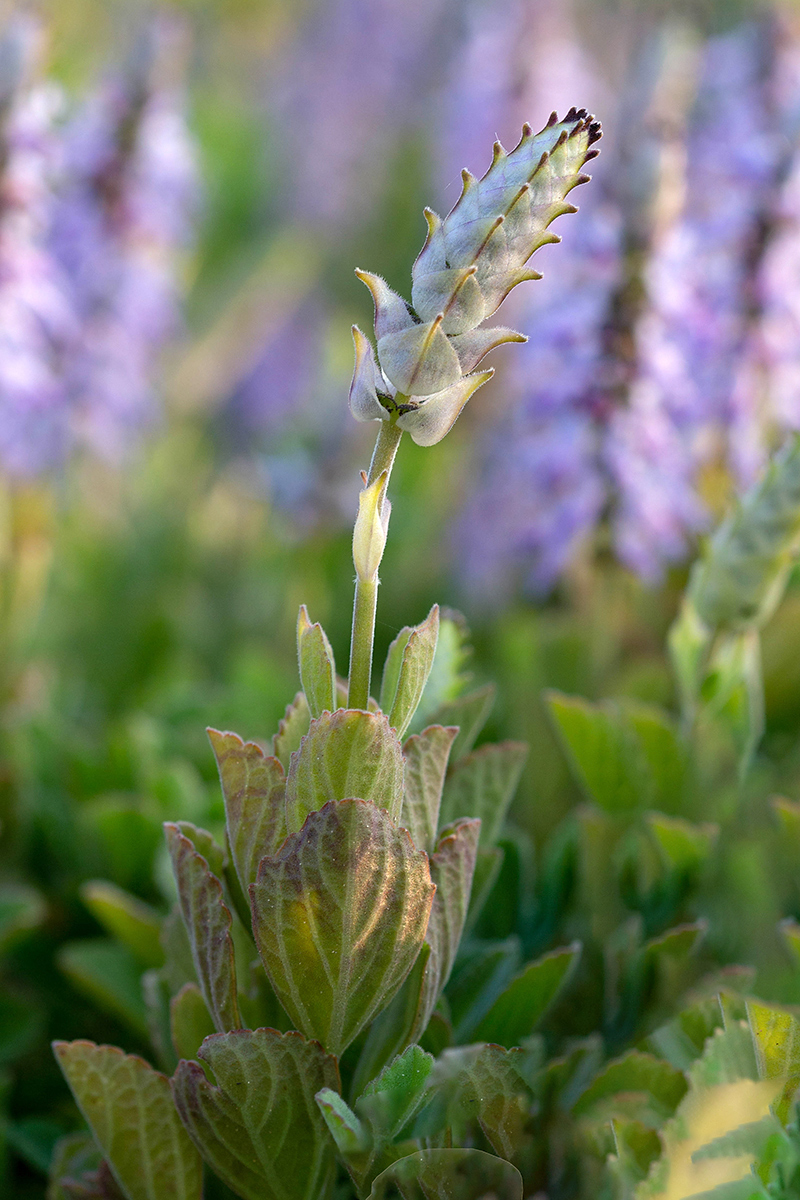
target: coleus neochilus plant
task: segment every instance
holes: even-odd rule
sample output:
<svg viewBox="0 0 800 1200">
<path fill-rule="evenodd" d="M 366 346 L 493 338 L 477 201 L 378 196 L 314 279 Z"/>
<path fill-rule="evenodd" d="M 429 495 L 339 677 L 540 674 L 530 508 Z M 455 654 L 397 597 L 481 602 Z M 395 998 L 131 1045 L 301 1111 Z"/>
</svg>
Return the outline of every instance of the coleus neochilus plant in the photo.
<svg viewBox="0 0 800 1200">
<path fill-rule="evenodd" d="M 348 681 L 338 678 L 330 641 L 302 607 L 296 632 L 302 690 L 290 704 L 268 751 L 231 733 L 209 731 L 225 797 L 226 845 L 185 821 L 164 827 L 192 966 L 179 978 L 179 930 L 173 925 L 168 1026 L 178 1065 L 171 1080 L 135 1055 L 84 1041 L 55 1043 L 56 1056 L 94 1137 L 94 1151 L 80 1140 L 60 1152 L 57 1183 L 62 1195 L 126 1196 L 130 1200 L 194 1199 L 203 1193 L 203 1164 L 244 1200 L 323 1200 L 327 1197 L 452 1196 L 455 1200 L 518 1199 L 536 1156 L 525 1143 L 526 1113 L 538 1051 L 522 1046 L 576 963 L 579 946 L 565 947 L 511 972 L 499 995 L 462 1027 L 479 1040 L 463 1047 L 443 996 L 465 927 L 474 920 L 499 867 L 498 835 L 522 768 L 526 748 L 514 743 L 473 747 L 491 704 L 491 689 L 464 690 L 460 623 L 435 608 L 420 625 L 403 629 L 389 648 L 377 702 L 370 693 L 379 568 L 389 526 L 388 478 L 404 430 L 420 445 L 434 445 L 448 432 L 469 398 L 493 373 L 473 370 L 489 349 L 524 335 L 483 324 L 517 283 L 538 277 L 526 264 L 537 247 L 555 239 L 550 222 L 575 208 L 567 199 L 600 137 L 600 126 L 583 110 L 573 110 L 535 135 L 528 126 L 510 154 L 496 142 L 492 165 L 480 181 L 465 171 L 462 196 L 444 221 L 428 211 L 428 240 L 414 265 L 411 304 L 374 275 L 358 272 L 374 295 L 377 353 L 358 329 L 350 407 L 357 420 L 380 420 L 377 442 L 360 498 L 353 539 L 356 586 Z"/>
</svg>

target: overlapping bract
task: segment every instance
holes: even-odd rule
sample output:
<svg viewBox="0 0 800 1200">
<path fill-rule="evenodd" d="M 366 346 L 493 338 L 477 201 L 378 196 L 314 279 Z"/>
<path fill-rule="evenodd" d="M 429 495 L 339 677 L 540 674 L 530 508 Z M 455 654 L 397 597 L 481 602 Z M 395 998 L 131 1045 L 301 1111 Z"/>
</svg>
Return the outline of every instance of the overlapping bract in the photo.
<svg viewBox="0 0 800 1200">
<path fill-rule="evenodd" d="M 462 196 L 444 220 L 427 209 L 428 238 L 413 267 L 412 301 L 410 305 L 378 276 L 359 270 L 357 274 L 370 290 L 374 299 L 377 354 L 359 329 L 354 328 L 356 363 L 350 395 L 351 412 L 358 420 L 394 419 L 419 445 L 433 445 L 446 435 L 473 392 L 491 377 L 491 371 L 476 372 L 472 370 L 489 350 L 507 341 L 525 341 L 524 336 L 504 327 L 479 329 L 517 283 L 541 277 L 525 264 L 543 243 L 561 240 L 547 230 L 555 217 L 578 210 L 565 199 L 573 188 L 589 179 L 581 169 L 598 151 L 592 147 L 601 135 L 599 124 L 584 110 L 572 109 L 561 122 L 554 113 L 545 128 L 537 135 L 525 124 L 520 142 L 509 154 L 497 141 L 491 167 L 480 180 L 464 170 Z"/>
</svg>

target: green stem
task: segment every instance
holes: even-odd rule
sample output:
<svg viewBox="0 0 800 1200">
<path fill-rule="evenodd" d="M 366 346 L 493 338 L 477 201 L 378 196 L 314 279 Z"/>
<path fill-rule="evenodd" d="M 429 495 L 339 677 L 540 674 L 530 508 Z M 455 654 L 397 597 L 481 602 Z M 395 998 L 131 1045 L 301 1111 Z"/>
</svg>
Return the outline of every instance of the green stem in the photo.
<svg viewBox="0 0 800 1200">
<path fill-rule="evenodd" d="M 378 581 L 377 572 L 373 579 L 367 580 L 357 579 L 355 589 L 351 643 L 348 698 L 348 708 L 367 710 L 370 692 Z M 374 450 L 367 479 L 367 486 L 373 483 L 383 471 L 391 471 L 402 434 L 394 420 L 382 422 Z"/>
</svg>

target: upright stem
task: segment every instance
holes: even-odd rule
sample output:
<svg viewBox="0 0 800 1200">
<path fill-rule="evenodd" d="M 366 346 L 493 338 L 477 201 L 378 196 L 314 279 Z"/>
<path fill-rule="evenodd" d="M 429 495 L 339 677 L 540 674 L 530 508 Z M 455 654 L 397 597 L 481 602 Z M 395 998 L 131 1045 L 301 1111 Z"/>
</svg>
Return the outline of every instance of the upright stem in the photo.
<svg viewBox="0 0 800 1200">
<path fill-rule="evenodd" d="M 348 699 L 347 704 L 350 709 L 367 709 L 370 692 L 374 635 L 378 585 L 377 571 L 372 580 L 356 579 L 351 642 Z M 367 479 L 367 485 L 372 484 L 383 471 L 391 471 L 402 433 L 393 420 L 382 422 L 374 450 Z"/>
</svg>

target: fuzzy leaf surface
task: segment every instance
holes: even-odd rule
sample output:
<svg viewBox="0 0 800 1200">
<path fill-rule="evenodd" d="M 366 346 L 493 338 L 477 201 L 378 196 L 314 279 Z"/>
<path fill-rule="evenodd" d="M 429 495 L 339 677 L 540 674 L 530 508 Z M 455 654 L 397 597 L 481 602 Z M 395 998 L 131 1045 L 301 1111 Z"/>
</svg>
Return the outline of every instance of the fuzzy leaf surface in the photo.
<svg viewBox="0 0 800 1200">
<path fill-rule="evenodd" d="M 441 705 L 430 718 L 431 723 L 459 727 L 459 733 L 454 743 L 451 753 L 451 763 L 456 763 L 471 750 L 477 737 L 484 725 L 492 708 L 496 694 L 496 686 L 490 683 L 448 701 Z"/>
<path fill-rule="evenodd" d="M 283 1006 L 302 1031 L 338 1055 L 394 996 L 414 964 L 425 936 L 434 892 L 426 854 L 415 849 L 407 832 L 394 825 L 385 811 L 359 798 L 331 802 L 309 816 L 300 832 L 289 836 L 278 854 L 261 861 L 257 881 L 250 889 L 256 942 L 267 973 Z"/>
<path fill-rule="evenodd" d="M 413 1032 L 421 1022 L 420 1017 L 424 1000 L 424 984 L 427 965 L 431 950 L 430 945 L 425 941 L 409 974 L 391 1001 L 379 1014 L 371 1024 L 354 1074 L 352 1086 L 353 1094 L 360 1094 L 370 1081 L 374 1080 L 383 1068 L 404 1050 L 412 1039 Z"/>
<path fill-rule="evenodd" d="M 181 832 L 177 825 L 166 823 L 164 828 L 178 890 L 181 911 L 191 944 L 193 961 L 202 993 L 218 1031 L 223 1032 L 241 1027 L 242 1022 L 238 1006 L 233 942 L 231 936 L 231 915 L 223 899 L 222 885 L 211 872 L 205 859 Z"/>
<path fill-rule="evenodd" d="M 439 605 L 434 605 L 425 621 L 415 627 L 402 630 L 389 648 L 381 691 L 381 709 L 389 714 L 389 725 L 396 730 L 399 739 L 403 738 L 421 699 L 433 663 L 438 636 L 439 622 Z"/>
<path fill-rule="evenodd" d="M 522 1200 L 522 1178 L 514 1166 L 510 1163 L 477 1149 L 436 1149 L 420 1151 L 399 1160 L 383 1171 L 374 1182 L 369 1200 Z"/>
<path fill-rule="evenodd" d="M 459 728 L 434 725 L 407 739 L 403 747 L 405 766 L 405 787 L 400 823 L 409 829 L 415 845 L 429 853 L 433 853 L 439 821 L 439 811 L 451 749 Z"/>
<path fill-rule="evenodd" d="M 549 952 L 525 967 L 499 996 L 480 1023 L 474 1035 L 476 1040 L 496 1043 L 509 1049 L 520 1044 L 530 1034 L 568 981 L 576 966 L 581 953 L 581 944 L 576 942 L 569 946 Z"/>
<path fill-rule="evenodd" d="M 465 690 L 469 677 L 465 669 L 470 650 L 467 644 L 468 633 L 464 617 L 452 610 L 442 610 L 440 614 L 438 639 L 432 667 L 422 697 L 411 726 L 413 732 L 419 732 L 432 723 L 433 715 L 444 705 L 457 699 Z"/>
<path fill-rule="evenodd" d="M 115 1047 L 96 1045 L 90 1041 L 54 1042 L 55 1055 L 77 1102 L 116 1178 L 129 1200 L 200 1200 L 202 1189 L 202 1170 L 200 1157 L 181 1124 L 173 1103 L 168 1080 L 138 1056 L 125 1054 Z"/>
<path fill-rule="evenodd" d="M 296 1032 L 281 1034 L 272 1029 L 240 1030 L 207 1038 L 198 1055 L 211 1068 L 216 1084 L 209 1083 L 198 1063 L 181 1061 L 172 1082 L 175 1103 L 188 1132 L 216 1173 L 244 1200 L 325 1200 L 331 1193 L 335 1163 L 333 1145 L 313 1096 L 322 1088 L 339 1089 L 338 1067 L 334 1058 Z"/>
<path fill-rule="evenodd" d="M 304 692 L 300 691 L 295 696 L 293 701 L 287 706 L 284 716 L 279 723 L 278 730 L 273 739 L 273 754 L 281 763 L 285 771 L 289 770 L 292 753 L 299 749 L 302 739 L 308 731 L 311 715 Z"/>
<path fill-rule="evenodd" d="M 440 824 L 447 824 L 462 818 L 477 818 L 481 820 L 480 847 L 487 848 L 496 841 L 520 778 L 528 752 L 527 745 L 511 741 L 483 746 L 458 761 L 445 782 L 440 813 Z"/>
<path fill-rule="evenodd" d="M 321 625 L 310 621 L 306 607 L 302 605 L 299 612 L 297 628 L 297 643 L 299 670 L 303 688 L 312 717 L 318 717 L 324 710 L 333 711 L 336 706 L 336 672 L 333 652 L 328 639 Z"/>
<path fill-rule="evenodd" d="M 208 734 L 217 763 L 225 804 L 228 841 L 237 876 L 245 895 L 250 884 L 256 877 L 258 863 L 263 856 L 274 852 L 285 837 L 285 781 L 283 768 L 278 758 L 266 756 L 258 745 L 252 742 L 245 742 L 235 734 L 208 729 Z"/>
<path fill-rule="evenodd" d="M 367 800 L 388 811 L 392 820 L 398 820 L 402 806 L 404 765 L 401 745 L 384 714 L 351 709 L 340 709 L 313 720 L 299 748 L 292 756 L 286 783 L 286 807 L 288 831 L 293 834 L 300 829 L 307 816 L 332 801 L 356 798 Z"/>
<path fill-rule="evenodd" d="M 170 1036 L 178 1059 L 194 1059 L 204 1039 L 215 1032 L 214 1024 L 199 988 L 194 983 L 186 983 L 170 1002 Z"/>
</svg>

